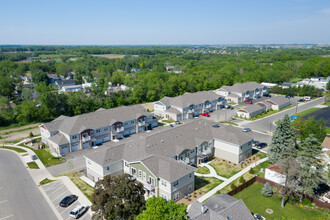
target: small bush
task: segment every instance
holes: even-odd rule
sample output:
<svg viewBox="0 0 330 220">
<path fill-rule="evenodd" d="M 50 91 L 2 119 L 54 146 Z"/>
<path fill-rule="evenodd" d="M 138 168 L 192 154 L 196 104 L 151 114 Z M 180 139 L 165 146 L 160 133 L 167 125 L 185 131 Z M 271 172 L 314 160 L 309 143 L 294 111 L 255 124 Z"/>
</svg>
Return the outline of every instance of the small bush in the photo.
<svg viewBox="0 0 330 220">
<path fill-rule="evenodd" d="M 311 205 L 311 201 L 305 198 L 302 199 L 302 204 L 307 205 L 311 206 L 309 205 Z"/>
<path fill-rule="evenodd" d="M 266 197 L 270 197 L 274 194 L 273 193 L 272 189 L 269 183 L 267 182 L 264 186 L 261 191 L 261 194 Z"/>
<path fill-rule="evenodd" d="M 241 164 L 241 168 L 243 168 L 243 164 Z"/>
<path fill-rule="evenodd" d="M 252 166 L 249 171 L 250 174 L 254 174 L 254 170 Z"/>
<path fill-rule="evenodd" d="M 233 182 L 231 185 L 231 188 L 232 190 L 236 188 L 236 186 Z"/>
<path fill-rule="evenodd" d="M 31 131 L 29 135 L 30 138 L 34 137 L 34 135 Z"/>
<path fill-rule="evenodd" d="M 246 181 L 242 175 L 239 180 L 239 182 L 243 184 L 243 183 L 247 182 Z"/>
<path fill-rule="evenodd" d="M 189 199 L 188 197 L 188 201 L 191 201 L 190 197 Z"/>
<path fill-rule="evenodd" d="M 254 160 L 257 158 L 253 157 L 253 161 Z"/>
</svg>

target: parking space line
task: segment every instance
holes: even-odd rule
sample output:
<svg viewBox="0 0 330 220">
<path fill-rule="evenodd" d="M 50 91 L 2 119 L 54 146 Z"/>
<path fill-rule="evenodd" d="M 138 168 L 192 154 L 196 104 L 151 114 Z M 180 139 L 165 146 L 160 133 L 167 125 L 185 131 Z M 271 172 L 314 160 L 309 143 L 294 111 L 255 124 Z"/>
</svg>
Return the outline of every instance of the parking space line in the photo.
<svg viewBox="0 0 330 220">
<path fill-rule="evenodd" d="M 59 182 L 55 182 L 57 183 L 53 185 L 52 186 L 44 190 L 47 191 L 51 189 L 56 185 L 62 182 L 60 180 Z"/>
<path fill-rule="evenodd" d="M 6 200 L 4 200 L 0 202 L 0 204 L 8 201 Z"/>
<path fill-rule="evenodd" d="M 48 193 L 48 197 L 55 192 L 64 187 L 64 183 L 63 185 L 54 191 L 49 194 Z"/>
<path fill-rule="evenodd" d="M 70 207 L 73 207 L 71 206 L 77 202 L 77 201 L 77 200 L 71 204 Z M 68 210 L 66 209 L 64 210 L 59 214 L 63 215 L 61 214 L 65 212 L 64 211 Z M 67 206 L 67 208 L 68 208 L 68 207 Z"/>
<path fill-rule="evenodd" d="M 66 191 L 59 195 L 59 196 L 52 200 L 52 202 L 59 198 L 60 197 L 68 191 L 67 189 Z"/>
<path fill-rule="evenodd" d="M 0 218 L 0 220 L 3 220 L 14 216 L 12 215 L 7 216 L 2 218 Z"/>
<path fill-rule="evenodd" d="M 49 189 L 54 185 L 58 183 L 58 181 L 55 181 L 53 182 L 43 186 L 44 190 L 48 190 Z"/>
</svg>

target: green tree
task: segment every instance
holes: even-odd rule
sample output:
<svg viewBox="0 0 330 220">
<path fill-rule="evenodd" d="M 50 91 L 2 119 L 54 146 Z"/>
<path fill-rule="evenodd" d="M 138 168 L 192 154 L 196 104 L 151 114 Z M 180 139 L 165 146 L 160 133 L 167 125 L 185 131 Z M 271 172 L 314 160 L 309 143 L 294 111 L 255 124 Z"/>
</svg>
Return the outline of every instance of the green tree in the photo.
<svg viewBox="0 0 330 220">
<path fill-rule="evenodd" d="M 154 197 L 148 199 L 146 202 L 146 208 L 142 213 L 138 215 L 136 219 L 139 220 L 152 220 L 156 219 L 169 220 L 183 220 L 188 219 L 186 210 L 187 206 L 183 204 L 177 204 L 172 200 L 168 201 L 168 202 L 164 199 L 160 197 L 158 197 L 152 196 Z"/>
<path fill-rule="evenodd" d="M 267 181 L 266 183 L 262 189 L 261 194 L 266 197 L 271 197 L 273 195 L 273 191 L 269 183 Z"/>
<path fill-rule="evenodd" d="M 105 176 L 103 180 L 98 181 L 95 186 L 95 190 L 92 196 L 92 202 L 93 204 L 91 209 L 95 212 L 92 219 L 135 219 L 135 217 L 141 213 L 145 206 L 145 202 L 144 195 L 145 192 L 141 183 L 136 184 L 131 178 L 131 175 L 125 174 L 117 177 L 109 175 Z"/>
<path fill-rule="evenodd" d="M 295 136 L 291 123 L 290 119 L 288 115 L 285 115 L 284 118 L 279 120 L 275 131 L 273 135 L 271 143 L 269 147 L 268 153 L 269 161 L 273 164 L 277 163 L 278 162 L 283 159 L 290 157 L 295 154 Z"/>
<path fill-rule="evenodd" d="M 303 195 L 306 195 L 312 197 L 314 196 L 314 190 L 322 181 L 323 170 L 324 166 L 323 167 L 321 157 L 322 153 L 322 148 L 319 141 L 312 135 L 311 135 L 303 141 L 299 148 L 298 156 L 298 160 L 300 165 L 300 168 L 298 173 L 299 183 L 299 190 L 301 194 L 300 200 L 302 201 Z"/>
<path fill-rule="evenodd" d="M 37 84 L 38 83 L 45 82 L 47 86 L 49 84 L 50 80 L 47 75 L 46 73 L 39 69 L 37 70 L 35 70 L 31 72 L 32 77 L 32 81 Z"/>
<path fill-rule="evenodd" d="M 38 103 L 34 101 L 30 101 L 26 100 L 19 105 L 15 106 L 14 110 L 17 116 L 17 120 L 22 124 L 28 123 L 31 122 L 42 121 L 43 119 L 44 118 L 40 117 L 40 111 L 38 107 L 37 106 Z"/>
<path fill-rule="evenodd" d="M 12 95 L 14 91 L 14 84 L 13 80 L 9 77 L 5 76 L 0 76 L 0 95 L 8 97 L 12 96 Z"/>
<path fill-rule="evenodd" d="M 10 103 L 8 99 L 6 97 L 0 96 L 0 126 L 3 126 L 8 125 L 13 122 L 14 122 L 14 115 L 10 105 Z"/>
<path fill-rule="evenodd" d="M 321 142 L 322 142 L 326 135 L 326 130 L 325 121 L 322 119 L 316 121 L 314 118 L 315 117 L 310 117 L 306 119 L 302 118 L 298 118 L 300 119 L 294 121 L 292 124 L 297 137 L 300 141 L 304 141 L 305 139 L 309 137 L 310 134 L 313 134 L 315 138 L 316 138 Z"/>
</svg>

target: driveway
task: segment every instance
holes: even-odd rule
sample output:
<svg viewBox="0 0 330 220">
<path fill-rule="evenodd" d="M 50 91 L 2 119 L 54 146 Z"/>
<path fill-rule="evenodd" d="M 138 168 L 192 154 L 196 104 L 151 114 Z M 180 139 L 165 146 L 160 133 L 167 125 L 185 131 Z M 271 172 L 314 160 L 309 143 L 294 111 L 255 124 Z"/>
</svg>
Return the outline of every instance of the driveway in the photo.
<svg viewBox="0 0 330 220">
<path fill-rule="evenodd" d="M 56 181 L 42 186 L 43 189 L 47 195 L 49 199 L 53 204 L 56 208 L 59 213 L 64 220 L 70 219 L 69 215 L 71 210 L 72 210 L 77 206 L 83 204 L 83 203 L 80 198 L 69 206 L 69 207 L 64 208 L 59 206 L 59 202 L 66 196 L 73 194 L 68 187 L 64 184 L 63 185 L 63 180 L 58 180 Z M 78 219 L 89 220 L 91 219 L 91 217 L 88 212 L 87 212 Z"/>
<path fill-rule="evenodd" d="M 0 220 L 15 220 L 38 219 L 43 220 L 45 219 L 56 220 L 57 218 L 53 211 L 48 204 L 46 200 L 38 188 L 20 159 L 14 152 L 4 150 L 0 150 L 0 216 Z"/>
</svg>

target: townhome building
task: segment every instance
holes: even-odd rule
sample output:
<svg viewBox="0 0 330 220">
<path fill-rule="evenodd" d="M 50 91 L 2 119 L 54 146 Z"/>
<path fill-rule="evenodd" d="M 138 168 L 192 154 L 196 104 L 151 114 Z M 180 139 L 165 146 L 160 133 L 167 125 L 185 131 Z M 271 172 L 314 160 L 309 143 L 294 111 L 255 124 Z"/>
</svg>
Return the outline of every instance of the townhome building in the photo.
<svg viewBox="0 0 330 220">
<path fill-rule="evenodd" d="M 40 127 L 42 141 L 50 146 L 51 151 L 59 155 L 90 147 L 109 141 L 114 141 L 133 134 L 148 130 L 150 130 L 158 125 L 158 120 L 141 105 L 134 105 L 132 106 L 127 106 L 110 109 L 100 109 L 95 112 L 80 115 L 72 117 L 64 116 L 60 116 L 51 122 L 42 124 Z"/>
<path fill-rule="evenodd" d="M 182 198 L 186 195 L 194 191 L 194 166 L 198 165 L 209 160 L 214 156 L 237 163 L 246 159 L 252 155 L 252 139 L 243 133 L 242 129 L 228 125 L 218 126 L 214 123 L 204 119 L 188 120 L 186 124 L 178 125 L 173 128 L 168 127 L 152 133 L 141 133 L 124 142 L 118 143 L 109 142 L 105 144 L 102 149 L 85 156 L 86 160 L 86 165 L 87 177 L 94 181 L 98 181 L 108 175 L 119 175 L 127 173 L 133 176 L 137 181 L 142 183 L 146 191 L 146 198 L 153 196 L 161 196 L 167 200 L 172 199 L 176 201 Z"/>
<path fill-rule="evenodd" d="M 252 82 L 241 83 L 237 83 L 232 86 L 223 86 L 215 91 L 217 94 L 225 97 L 228 103 L 229 102 L 241 103 L 248 100 L 250 100 L 257 99 L 263 96 L 268 96 L 269 92 L 268 87 L 252 81 Z"/>
<path fill-rule="evenodd" d="M 218 95 L 212 91 L 199 91 L 201 92 L 191 93 L 186 92 L 186 93 L 180 96 L 174 97 L 170 97 L 164 96 L 161 100 L 154 103 L 154 114 L 169 120 L 179 121 L 192 118 L 201 114 L 215 111 L 225 107 L 226 101 L 223 96 Z"/>
</svg>

